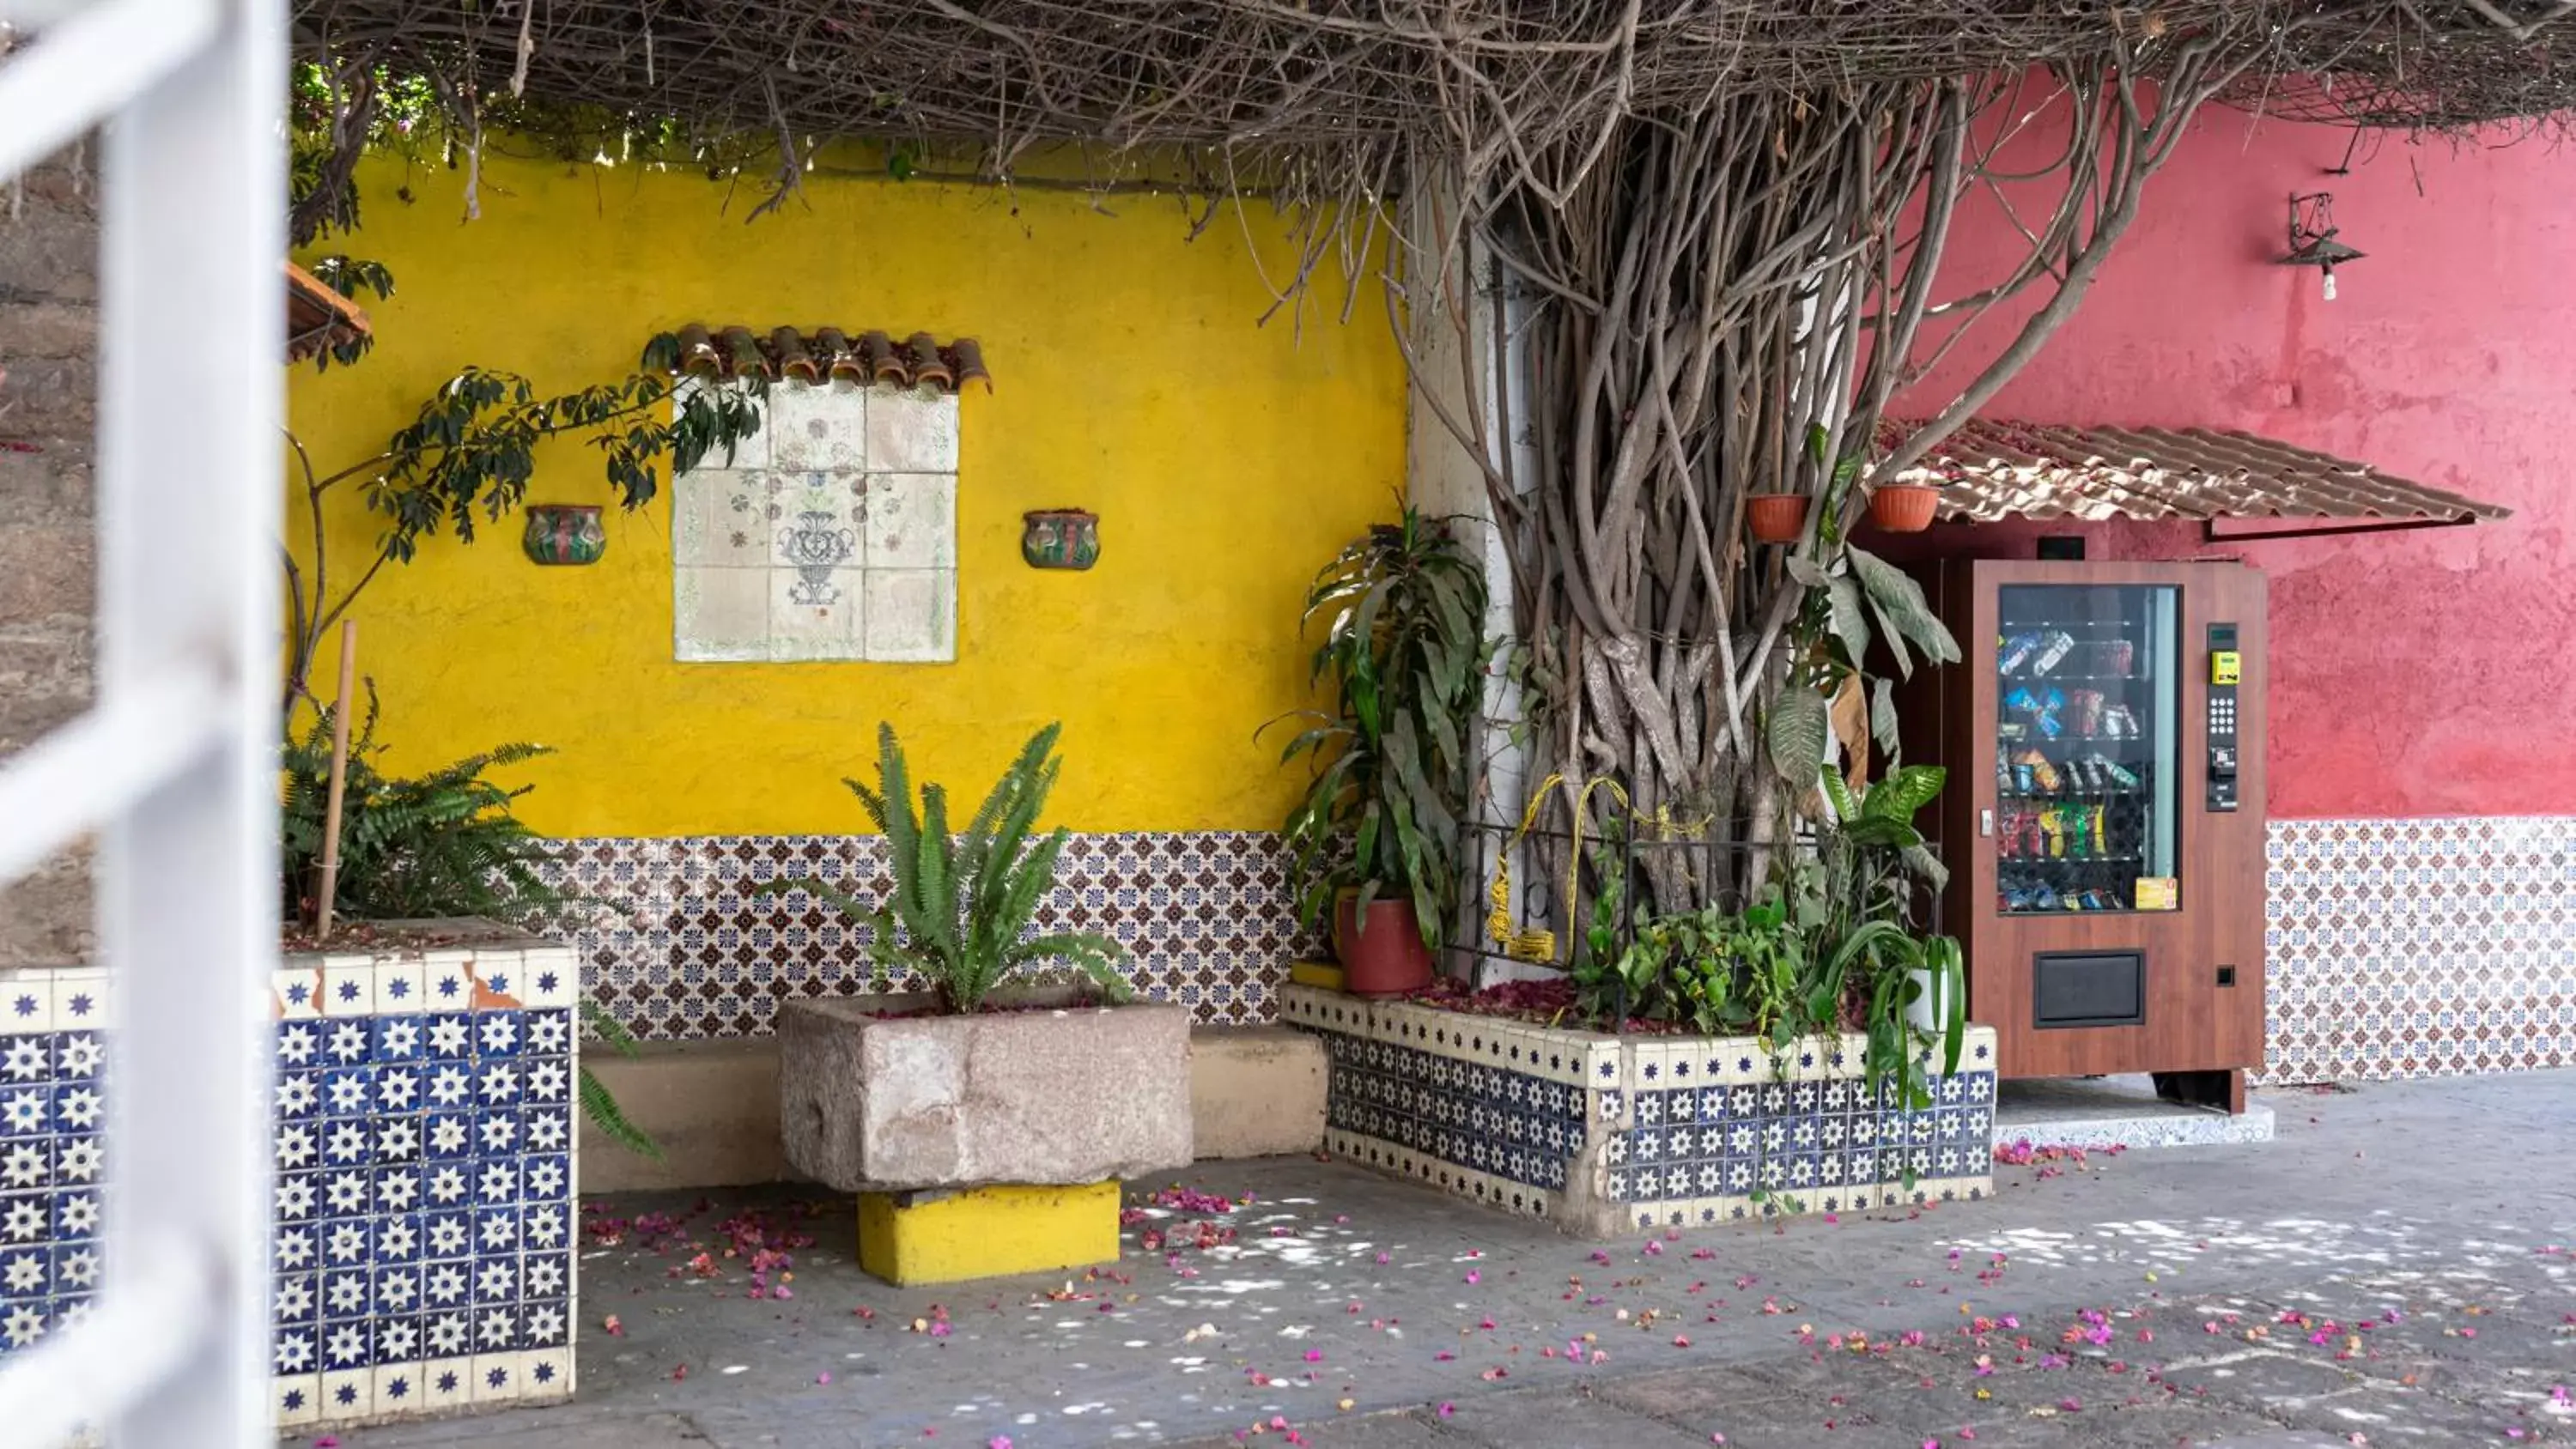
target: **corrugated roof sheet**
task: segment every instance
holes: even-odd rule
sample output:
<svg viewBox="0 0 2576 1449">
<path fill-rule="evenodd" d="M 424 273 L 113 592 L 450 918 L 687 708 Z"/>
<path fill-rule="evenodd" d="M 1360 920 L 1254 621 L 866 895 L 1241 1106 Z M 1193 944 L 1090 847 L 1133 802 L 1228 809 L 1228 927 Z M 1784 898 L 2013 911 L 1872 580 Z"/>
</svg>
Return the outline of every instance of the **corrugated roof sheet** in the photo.
<svg viewBox="0 0 2576 1449">
<path fill-rule="evenodd" d="M 898 343 L 887 331 L 818 327 L 809 332 L 785 325 L 758 331 L 747 326 L 690 325 L 678 330 L 680 372 L 703 377 L 761 376 L 770 380 L 791 379 L 813 383 L 836 380 L 914 387 L 927 386 L 952 394 L 969 382 L 980 381 L 991 391 L 992 381 L 975 338 L 960 338 L 942 345 L 929 332 L 917 332 Z"/>
<path fill-rule="evenodd" d="M 1974 419 L 1937 447 L 1929 460 L 1905 470 L 1898 481 L 1942 485 L 1938 517 L 1987 522 L 2008 517 L 2098 519 L 2324 518 L 2466 522 L 2507 517 L 2511 512 L 2333 456 L 2236 430 L 2090 427 Z"/>
<path fill-rule="evenodd" d="M 371 335 L 371 323 L 363 310 L 291 261 L 285 264 L 286 288 L 286 361 L 291 364 L 307 361 L 323 351 Z"/>
</svg>

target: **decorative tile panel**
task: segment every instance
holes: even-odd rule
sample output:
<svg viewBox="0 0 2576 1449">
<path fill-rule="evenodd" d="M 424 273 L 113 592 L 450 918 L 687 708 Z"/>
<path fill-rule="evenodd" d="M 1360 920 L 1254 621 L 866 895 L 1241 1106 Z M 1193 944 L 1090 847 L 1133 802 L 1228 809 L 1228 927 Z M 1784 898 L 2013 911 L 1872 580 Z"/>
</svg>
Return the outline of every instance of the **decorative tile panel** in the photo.
<svg viewBox="0 0 2576 1449">
<path fill-rule="evenodd" d="M 2261 1082 L 2369 1080 L 2576 1066 L 2576 816 L 2277 820 L 2270 823 L 2266 890 L 2267 1052 Z"/>
<path fill-rule="evenodd" d="M 875 836 L 750 836 L 662 838 L 602 837 L 561 841 L 549 879 L 603 905 L 560 933 L 575 943 L 592 994 L 643 1037 L 665 1039 L 767 1034 L 779 999 L 877 990 L 866 930 L 805 893 L 755 894 L 756 886 L 781 878 L 814 877 L 872 903 L 894 886 Z M 1289 965 L 1321 948 L 1298 924 L 1285 847 L 1266 832 L 1076 833 L 1060 859 L 1057 886 L 1038 911 L 1040 929 L 1097 931 L 1121 941 L 1132 956 L 1131 980 L 1146 998 L 1189 1006 L 1201 1022 L 1238 1024 L 1268 1021 Z"/>
<path fill-rule="evenodd" d="M 688 662 L 860 660 L 936 663 L 955 659 L 958 404 L 954 396 L 845 383 L 786 382 L 768 390 L 762 432 L 729 458 L 717 454 L 674 481 L 674 654 Z"/>
<path fill-rule="evenodd" d="M 1930 1105 L 1909 1109 L 1890 1086 L 1863 1079 L 1864 1038 L 1849 1036 L 1799 1043 L 1777 1062 L 1762 1044 L 1746 1038 L 1626 1037 L 1560 1030 L 1290 985 L 1280 992 L 1280 1019 L 1323 1035 L 1331 1059 L 1326 1147 L 1337 1154 L 1483 1202 L 1595 1234 L 1722 1222 L 1808 1209 L 1832 1211 L 1984 1196 L 1989 1192 L 1996 1083 L 1992 1029 L 1970 1027 L 1959 1073 L 1936 1079 Z"/>
<path fill-rule="evenodd" d="M 269 1296 L 273 1409 L 281 1429 L 410 1418 L 455 1403 L 548 1401 L 573 1392 L 577 964 L 569 949 L 483 927 L 480 939 L 402 958 L 347 955 L 291 958 L 271 985 L 277 1074 L 270 1098 L 273 1160 Z M 114 1181 L 101 1094 L 112 1028 L 96 972 L 30 970 L 0 974 L 0 1357 L 31 1346 L 84 1316 L 99 1284 L 101 1195 Z"/>
</svg>

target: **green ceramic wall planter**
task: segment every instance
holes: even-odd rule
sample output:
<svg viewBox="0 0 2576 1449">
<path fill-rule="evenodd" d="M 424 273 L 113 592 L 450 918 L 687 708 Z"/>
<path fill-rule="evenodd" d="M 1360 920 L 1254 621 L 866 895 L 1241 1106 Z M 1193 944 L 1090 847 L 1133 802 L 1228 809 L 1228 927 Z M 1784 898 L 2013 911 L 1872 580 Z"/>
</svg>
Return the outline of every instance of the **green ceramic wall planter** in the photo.
<svg viewBox="0 0 2576 1449">
<path fill-rule="evenodd" d="M 599 505 L 530 505 L 526 508 L 527 522 L 522 541 L 525 552 L 536 563 L 547 565 L 588 565 L 596 562 L 604 554 L 606 542 Z"/>
<path fill-rule="evenodd" d="M 1096 563 L 1100 550 L 1097 514 L 1078 509 L 1053 509 L 1026 512 L 1022 548 L 1024 560 L 1033 568 L 1063 570 L 1088 570 Z"/>
</svg>

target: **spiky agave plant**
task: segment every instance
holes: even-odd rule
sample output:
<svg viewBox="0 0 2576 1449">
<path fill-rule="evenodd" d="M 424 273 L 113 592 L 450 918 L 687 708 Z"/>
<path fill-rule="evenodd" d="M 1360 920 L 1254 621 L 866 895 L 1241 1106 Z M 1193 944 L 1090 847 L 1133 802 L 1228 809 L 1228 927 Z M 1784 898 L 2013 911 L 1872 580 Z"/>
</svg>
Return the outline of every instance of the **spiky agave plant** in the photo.
<svg viewBox="0 0 2576 1449">
<path fill-rule="evenodd" d="M 945 788 L 932 782 L 921 785 L 917 808 L 905 755 L 892 724 L 880 725 L 876 784 L 844 779 L 884 838 L 895 887 L 884 906 L 872 906 L 821 880 L 801 878 L 768 883 L 766 892 L 804 891 L 872 928 L 872 958 L 888 979 L 916 973 L 930 984 L 943 1012 L 966 1015 L 979 1009 L 992 991 L 1014 974 L 1061 961 L 1088 977 L 1112 1000 L 1126 999 L 1125 950 L 1109 937 L 1087 932 L 1036 933 L 1033 928 L 1037 906 L 1054 882 L 1057 864 L 1070 833 L 1061 827 L 1040 836 L 1034 826 L 1061 769 L 1054 748 L 1062 726 L 1052 723 L 1032 736 L 963 829 L 952 837 Z"/>
</svg>

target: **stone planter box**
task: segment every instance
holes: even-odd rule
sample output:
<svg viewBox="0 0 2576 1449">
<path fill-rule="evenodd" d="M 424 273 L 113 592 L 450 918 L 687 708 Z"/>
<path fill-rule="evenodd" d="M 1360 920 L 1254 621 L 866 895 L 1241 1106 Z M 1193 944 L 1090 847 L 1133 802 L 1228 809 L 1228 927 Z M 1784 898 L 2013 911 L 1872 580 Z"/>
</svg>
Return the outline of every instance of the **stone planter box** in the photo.
<svg viewBox="0 0 2576 1449">
<path fill-rule="evenodd" d="M 270 1105 L 277 1176 L 272 1205 L 269 1355 L 276 1426 L 295 1432 L 569 1398 L 573 1390 L 578 970 L 571 949 L 482 921 L 405 922 L 435 944 L 289 956 L 271 986 L 278 1074 Z M 115 1176 L 100 1095 L 101 1059 L 115 1032 L 106 975 L 93 968 L 0 970 L 0 1120 L 0 1350 L 0 1356 L 28 1348 L 84 1314 L 97 1287 L 98 1194 Z"/>
<path fill-rule="evenodd" d="M 1547 1027 L 1402 1003 L 1377 1003 L 1294 984 L 1282 991 L 1282 1021 L 1322 1035 L 1332 1056 L 1326 1148 L 1337 1155 L 1593 1236 L 1758 1218 L 1792 1210 L 1838 1211 L 1985 1197 L 1991 1190 L 1995 1058 L 1992 1028 L 1969 1026 L 1958 1073 L 1936 1081 L 1934 1106 L 1913 1110 L 1863 1078 L 1863 1037 L 1816 1038 L 1796 1044 L 1778 1069 L 1757 1039 L 1612 1035 Z"/>
<path fill-rule="evenodd" d="M 1155 1005 L 1037 1009 L 970 1016 L 886 1016 L 928 1005 L 924 997 L 818 998 L 787 1003 L 778 1012 L 782 1137 L 788 1160 L 802 1174 L 849 1193 L 882 1193 L 998 1185 L 1084 1185 L 1175 1170 L 1192 1162 L 1188 1009 Z"/>
</svg>

